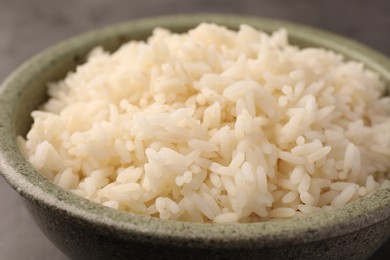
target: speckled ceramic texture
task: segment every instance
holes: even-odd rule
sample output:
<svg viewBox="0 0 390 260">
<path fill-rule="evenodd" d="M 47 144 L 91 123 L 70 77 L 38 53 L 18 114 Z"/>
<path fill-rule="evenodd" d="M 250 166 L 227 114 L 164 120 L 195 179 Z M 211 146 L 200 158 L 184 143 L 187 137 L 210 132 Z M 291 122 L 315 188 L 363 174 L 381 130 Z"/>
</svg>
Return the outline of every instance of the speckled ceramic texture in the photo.
<svg viewBox="0 0 390 260">
<path fill-rule="evenodd" d="M 116 211 L 71 194 L 53 184 L 38 173 L 23 157 L 17 147 L 16 136 L 26 134 L 32 122 L 30 112 L 47 99 L 45 84 L 65 77 L 66 73 L 82 63 L 87 52 L 97 45 L 101 45 L 110 50 L 114 50 L 123 43 L 129 40 L 141 40 L 148 37 L 155 26 L 168 28 L 176 32 L 184 32 L 202 22 L 214 22 L 234 29 L 244 22 L 268 33 L 282 27 L 288 29 L 292 43 L 303 47 L 318 46 L 334 50 L 349 58 L 361 61 L 368 67 L 378 72 L 386 82 L 390 82 L 390 61 L 382 55 L 348 39 L 308 27 L 280 21 L 250 17 L 210 14 L 212 15 L 186 15 L 155 18 L 133 21 L 93 31 L 71 39 L 35 56 L 20 67 L 2 84 L 0 91 L 0 170 L 9 184 L 24 197 L 28 208 L 41 229 L 62 251 L 73 259 L 187 259 L 358 259 L 367 257 L 379 247 L 390 235 L 390 186 L 384 187 L 374 193 L 348 205 L 341 209 L 300 219 L 261 223 L 221 225 L 167 221 Z"/>
</svg>

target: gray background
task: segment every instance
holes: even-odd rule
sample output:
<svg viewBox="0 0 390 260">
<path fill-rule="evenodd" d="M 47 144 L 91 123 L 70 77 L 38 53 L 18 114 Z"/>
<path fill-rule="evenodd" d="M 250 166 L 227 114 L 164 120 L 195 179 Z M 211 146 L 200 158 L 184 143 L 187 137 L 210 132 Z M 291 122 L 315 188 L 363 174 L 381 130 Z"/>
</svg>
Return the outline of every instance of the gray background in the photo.
<svg viewBox="0 0 390 260">
<path fill-rule="evenodd" d="M 196 0 L 192 1 L 178 0 L 134 0 L 130 1 L 120 0 L 65 0 L 61 1 L 41 0 L 0 0 L 0 82 L 22 62 L 47 47 L 70 36 L 101 26 L 136 18 L 167 14 L 205 12 L 246 14 L 263 16 L 293 21 L 318 27 L 353 38 L 385 54 L 390 56 L 390 0 L 369 1 L 365 0 L 358 1 L 334 0 L 323 1 L 305 0 L 263 0 L 259 1 L 241 0 Z M 2 200 L 0 206 L 0 259 L 20 259 L 59 260 L 68 259 L 48 241 L 37 228 L 24 208 L 20 198 L 0 177 L 0 196 Z M 373 259 L 383 259 L 390 258 L 390 241 L 378 251 Z"/>
</svg>

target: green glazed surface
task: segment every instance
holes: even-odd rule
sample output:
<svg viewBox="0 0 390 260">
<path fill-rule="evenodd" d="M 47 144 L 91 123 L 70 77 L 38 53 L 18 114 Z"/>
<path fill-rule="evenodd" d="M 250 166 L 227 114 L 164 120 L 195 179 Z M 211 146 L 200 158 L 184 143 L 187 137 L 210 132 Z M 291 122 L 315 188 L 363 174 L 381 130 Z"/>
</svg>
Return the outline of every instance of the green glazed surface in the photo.
<svg viewBox="0 0 390 260">
<path fill-rule="evenodd" d="M 23 158 L 16 144 L 16 135 L 26 135 L 32 123 L 30 113 L 46 100 L 46 83 L 64 78 L 67 72 L 73 69 L 84 60 L 85 55 L 95 46 L 100 45 L 112 51 L 128 40 L 145 40 L 156 26 L 167 28 L 176 32 L 184 32 L 202 22 L 213 22 L 236 30 L 243 22 L 268 33 L 282 27 L 288 30 L 291 43 L 304 47 L 310 46 L 330 49 L 342 54 L 348 59 L 358 60 L 381 75 L 386 82 L 390 83 L 390 61 L 384 56 L 349 39 L 316 29 L 283 21 L 241 16 L 204 14 L 160 17 L 133 21 L 89 32 L 61 43 L 35 56 L 21 66 L 4 81 L 0 89 L 0 170 L 8 183 L 26 199 L 28 207 L 38 223 L 46 233 L 61 249 L 73 257 L 88 254 L 92 249 L 77 247 L 77 243 L 72 244 L 65 233 L 80 230 L 71 236 L 78 241 L 99 237 L 104 241 L 108 240 L 117 241 L 115 250 L 129 250 L 136 240 L 137 246 L 131 249 L 133 253 L 125 252 L 116 256 L 141 256 L 149 246 L 162 250 L 161 255 L 170 255 L 187 254 L 187 250 L 206 250 L 203 257 L 219 256 L 224 259 L 223 251 L 229 252 L 230 256 L 236 257 L 239 251 L 251 250 L 248 257 L 271 257 L 272 255 L 329 257 L 353 255 L 357 257 L 367 256 L 377 248 L 390 234 L 390 186 L 383 187 L 373 194 L 349 204 L 341 209 L 300 219 L 246 224 L 209 224 L 168 221 L 117 211 L 89 201 L 61 189 L 42 176 Z M 327 255 L 323 253 L 326 248 L 319 246 L 331 243 L 325 247 L 336 248 Z M 112 251 L 115 245 L 109 242 L 106 251 Z M 103 257 L 97 248 L 94 257 Z M 368 239 L 359 239 L 364 234 Z M 60 226 L 70 224 L 67 228 Z"/>
</svg>

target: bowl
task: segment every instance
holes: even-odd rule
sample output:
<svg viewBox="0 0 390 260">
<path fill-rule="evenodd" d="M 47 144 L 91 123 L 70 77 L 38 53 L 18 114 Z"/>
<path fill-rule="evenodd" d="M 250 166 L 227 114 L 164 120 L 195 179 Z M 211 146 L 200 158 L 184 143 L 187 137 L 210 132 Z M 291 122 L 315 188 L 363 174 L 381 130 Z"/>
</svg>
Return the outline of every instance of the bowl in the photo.
<svg viewBox="0 0 390 260">
<path fill-rule="evenodd" d="M 269 33 L 281 27 L 288 29 L 291 43 L 303 47 L 312 46 L 330 49 L 342 54 L 348 59 L 360 60 L 369 68 L 379 73 L 385 81 L 390 82 L 390 61 L 384 56 L 351 40 L 323 31 L 287 22 L 253 17 L 228 15 L 199 14 L 193 15 L 170 16 L 137 20 L 92 31 L 63 42 L 35 56 L 23 64 L 4 81 L 0 90 L 0 170 L 5 179 L 24 199 L 26 206 L 38 225 L 50 240 L 71 259 L 163 259 L 167 258 L 180 259 L 263 259 L 292 258 L 313 259 L 364 258 L 373 253 L 390 236 L 390 185 L 385 185 L 374 193 L 339 209 L 299 219 L 243 224 L 210 224 L 169 221 L 117 211 L 77 196 L 60 188 L 38 173 L 23 157 L 17 145 L 16 136 L 27 134 L 32 122 L 30 113 L 47 99 L 45 83 L 65 78 L 66 73 L 83 62 L 86 54 L 95 46 L 100 45 L 109 50 L 113 51 L 126 41 L 147 39 L 155 26 L 164 27 L 176 32 L 184 32 L 202 22 L 212 22 L 236 29 L 242 22 Z"/>
</svg>

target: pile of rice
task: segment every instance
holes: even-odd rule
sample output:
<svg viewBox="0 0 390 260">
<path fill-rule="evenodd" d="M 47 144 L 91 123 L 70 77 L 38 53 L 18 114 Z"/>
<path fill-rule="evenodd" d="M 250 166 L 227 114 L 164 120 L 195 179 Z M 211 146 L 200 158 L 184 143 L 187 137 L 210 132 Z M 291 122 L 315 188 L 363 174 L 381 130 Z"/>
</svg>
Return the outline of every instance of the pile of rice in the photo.
<svg viewBox="0 0 390 260">
<path fill-rule="evenodd" d="M 317 48 L 299 48 L 289 44 L 286 30 L 280 30 L 268 35 L 247 25 L 241 25 L 237 32 L 214 24 L 202 24 L 184 34 L 176 34 L 164 29 L 156 29 L 146 42 L 130 41 L 111 54 L 98 47 L 89 54 L 87 62 L 68 74 L 64 80 L 49 85 L 48 91 L 50 98 L 39 111 L 31 112 L 34 122 L 26 140 L 19 138 L 25 156 L 40 172 L 60 186 L 76 194 L 115 209 L 167 219 L 187 221 L 224 223 L 265 221 L 274 219 L 299 217 L 339 207 L 375 191 L 385 180 L 390 167 L 390 99 L 382 96 L 386 87 L 377 74 L 364 68 L 363 63 L 344 61 L 342 56 L 331 51 Z"/>
</svg>

